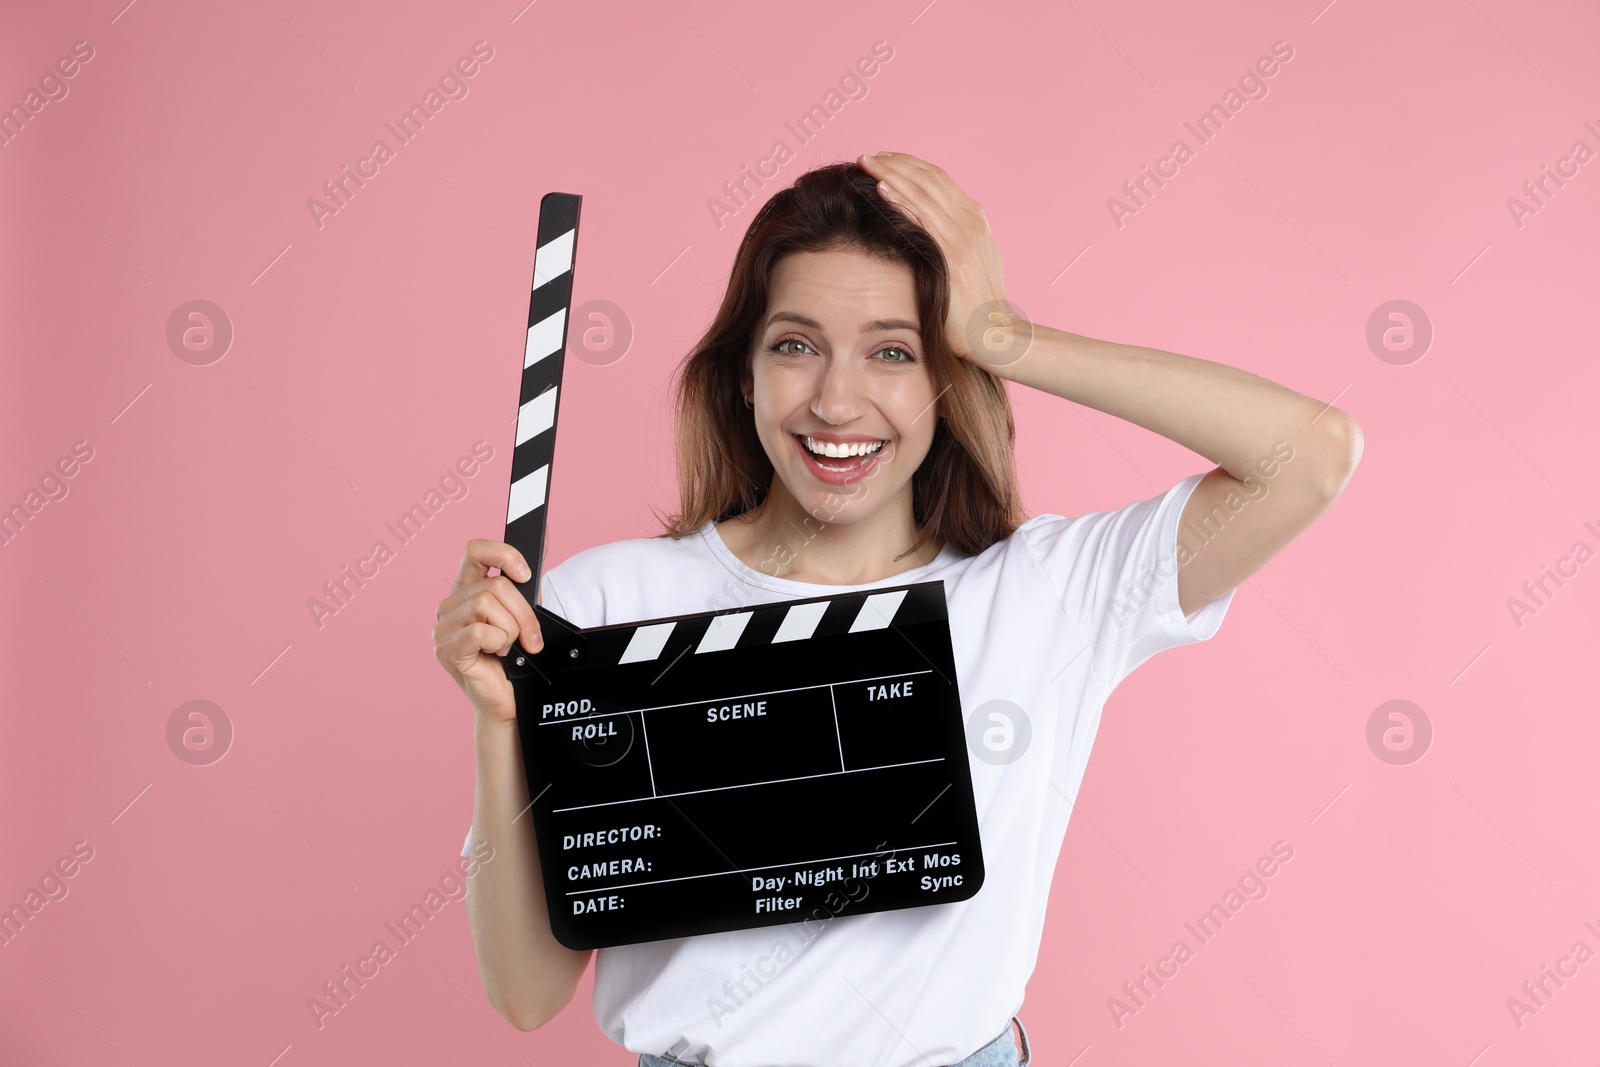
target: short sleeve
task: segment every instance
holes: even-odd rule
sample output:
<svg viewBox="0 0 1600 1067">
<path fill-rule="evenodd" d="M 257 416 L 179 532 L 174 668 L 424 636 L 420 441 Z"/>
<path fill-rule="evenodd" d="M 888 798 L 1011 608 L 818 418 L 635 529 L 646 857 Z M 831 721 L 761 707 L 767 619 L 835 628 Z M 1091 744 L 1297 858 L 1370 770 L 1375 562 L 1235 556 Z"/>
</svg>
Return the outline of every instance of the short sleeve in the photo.
<svg viewBox="0 0 1600 1067">
<path fill-rule="evenodd" d="M 549 610 L 564 618 L 568 615 L 561 604 L 559 596 L 556 592 L 552 581 L 551 572 L 547 571 L 540 579 L 540 603 Z M 461 854 L 463 857 L 470 858 L 472 842 L 471 826 L 469 821 L 469 826 Z"/>
<path fill-rule="evenodd" d="M 569 618 L 569 613 L 564 606 L 553 577 L 553 572 L 548 571 L 541 578 L 540 604 L 563 618 Z"/>
<path fill-rule="evenodd" d="M 1067 518 L 1045 514 L 1029 520 L 1018 531 L 1045 572 L 1064 611 L 1082 628 L 1091 644 L 1093 673 L 1110 690 L 1155 653 L 1178 645 L 1207 640 L 1218 631 L 1233 596 L 1233 589 L 1187 616 L 1181 613 L 1178 594 L 1179 525 L 1185 504 L 1205 474 L 1192 475 L 1163 493 L 1116 509 Z"/>
</svg>

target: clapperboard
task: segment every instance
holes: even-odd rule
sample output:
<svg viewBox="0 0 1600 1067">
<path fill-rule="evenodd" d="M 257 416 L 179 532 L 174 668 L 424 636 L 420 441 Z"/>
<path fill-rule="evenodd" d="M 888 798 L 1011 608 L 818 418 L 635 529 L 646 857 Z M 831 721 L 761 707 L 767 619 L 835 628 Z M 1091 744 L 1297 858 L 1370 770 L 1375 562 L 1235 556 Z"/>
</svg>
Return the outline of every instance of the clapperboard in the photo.
<svg viewBox="0 0 1600 1067">
<path fill-rule="evenodd" d="M 582 629 L 535 604 L 545 645 L 535 656 L 517 644 L 503 661 L 512 684 L 551 926 L 556 939 L 571 949 L 594 948 L 963 901 L 981 889 L 984 872 L 943 583 L 939 581 Z M 526 557 L 534 575 L 522 588 L 531 605 L 541 576 L 581 197 L 551 192 L 542 199 L 513 457 L 506 539 Z"/>
</svg>

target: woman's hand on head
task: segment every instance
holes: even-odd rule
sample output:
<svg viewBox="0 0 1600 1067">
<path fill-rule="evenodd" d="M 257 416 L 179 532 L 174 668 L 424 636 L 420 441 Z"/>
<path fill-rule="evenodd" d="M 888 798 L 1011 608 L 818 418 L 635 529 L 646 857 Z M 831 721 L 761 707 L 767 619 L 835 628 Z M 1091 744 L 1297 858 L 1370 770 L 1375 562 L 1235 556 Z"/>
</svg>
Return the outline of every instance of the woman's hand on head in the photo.
<svg viewBox="0 0 1600 1067">
<path fill-rule="evenodd" d="M 1002 259 L 982 206 L 966 194 L 942 168 L 909 154 L 884 152 L 860 157 L 859 164 L 879 181 L 878 192 L 891 204 L 929 233 L 939 245 L 949 268 L 950 296 L 946 333 L 951 348 L 959 357 L 979 363 L 1003 364 L 1016 358 L 1016 332 L 1023 330 L 1021 314 L 1006 300 Z"/>
<path fill-rule="evenodd" d="M 511 579 L 526 580 L 531 572 L 521 553 L 505 542 L 474 538 L 468 543 L 451 593 L 438 604 L 433 632 L 436 658 L 466 694 L 481 720 L 497 725 L 515 721 L 515 696 L 500 659 L 520 640 L 529 651 L 536 652 L 543 646 L 538 622 L 522 591 Z M 489 568 L 497 568 L 501 573 L 489 576 Z"/>
</svg>

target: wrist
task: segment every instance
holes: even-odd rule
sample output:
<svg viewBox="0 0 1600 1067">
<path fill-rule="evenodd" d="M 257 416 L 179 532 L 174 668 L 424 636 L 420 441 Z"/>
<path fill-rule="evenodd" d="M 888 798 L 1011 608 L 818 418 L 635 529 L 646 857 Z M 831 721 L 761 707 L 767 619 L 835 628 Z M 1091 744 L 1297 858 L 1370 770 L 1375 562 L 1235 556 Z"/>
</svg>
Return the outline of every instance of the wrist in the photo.
<svg viewBox="0 0 1600 1067">
<path fill-rule="evenodd" d="M 506 746 L 515 744 L 517 737 L 517 724 L 515 718 L 507 718 L 496 716 L 477 710 L 474 717 L 473 732 L 475 743 L 480 750 L 500 750 Z"/>
<path fill-rule="evenodd" d="M 964 338 L 970 361 L 1000 378 L 1010 379 L 1020 363 L 1027 357 L 1035 341 L 1036 327 L 1021 309 L 1006 298 L 1002 297 L 982 303 L 969 317 Z"/>
</svg>

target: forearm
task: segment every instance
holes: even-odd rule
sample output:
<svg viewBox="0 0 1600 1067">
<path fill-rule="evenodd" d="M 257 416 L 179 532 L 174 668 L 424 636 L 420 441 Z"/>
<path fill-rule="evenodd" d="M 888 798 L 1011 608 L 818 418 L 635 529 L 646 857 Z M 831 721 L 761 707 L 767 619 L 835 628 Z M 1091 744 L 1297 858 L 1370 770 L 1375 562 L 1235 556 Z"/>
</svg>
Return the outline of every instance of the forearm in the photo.
<svg viewBox="0 0 1600 1067">
<path fill-rule="evenodd" d="M 477 763 L 472 838 L 474 845 L 484 840 L 494 848 L 493 862 L 482 864 L 467 899 L 468 917 L 486 994 L 498 1012 L 521 1029 L 536 1029 L 568 1003 L 592 953 L 568 949 L 557 941 L 551 932 L 523 761 L 515 722 L 487 723 L 480 719 L 474 730 Z"/>
<path fill-rule="evenodd" d="M 1147 428 L 1206 457 L 1239 480 L 1260 475 L 1256 465 L 1282 441 L 1294 449 L 1295 461 L 1284 468 L 1284 476 L 1317 491 L 1336 490 L 1352 467 L 1360 444 L 1350 421 L 1343 411 L 1243 370 L 1210 361 L 1149 348 L 1098 340 L 1030 323 L 1032 338 L 1023 355 L 1007 365 L 982 364 L 1000 377 L 1048 392 Z"/>
</svg>

